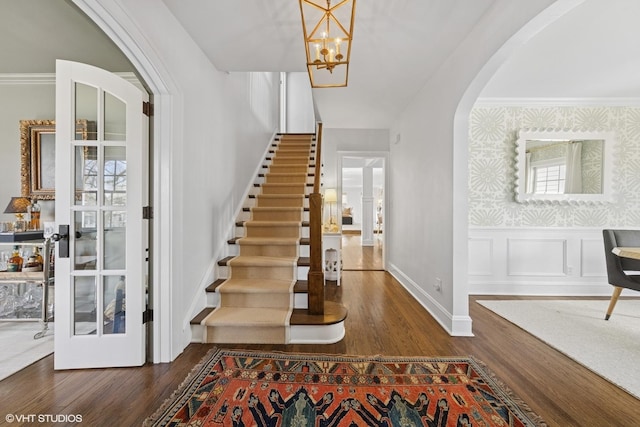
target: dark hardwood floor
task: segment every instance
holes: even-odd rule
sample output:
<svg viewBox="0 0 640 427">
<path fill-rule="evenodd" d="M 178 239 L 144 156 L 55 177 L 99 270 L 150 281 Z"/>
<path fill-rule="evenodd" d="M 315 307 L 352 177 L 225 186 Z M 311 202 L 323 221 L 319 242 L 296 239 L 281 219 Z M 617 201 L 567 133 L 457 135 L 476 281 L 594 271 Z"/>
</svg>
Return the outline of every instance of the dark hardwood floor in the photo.
<svg viewBox="0 0 640 427">
<path fill-rule="evenodd" d="M 640 401 L 476 303 L 477 296 L 471 298 L 470 311 L 475 337 L 450 337 L 440 326 L 388 273 L 371 271 L 344 271 L 342 286 L 328 285 L 327 294 L 329 299 L 343 302 L 349 310 L 346 326 L 346 337 L 339 343 L 328 345 L 237 345 L 220 347 L 233 348 L 339 354 L 426 356 L 460 356 L 471 355 L 481 360 L 509 387 L 551 426 L 640 426 Z M 210 349 L 211 345 L 191 344 L 173 363 L 121 369 L 103 369 L 53 372 L 53 356 L 47 357 L 0 382 L 0 426 L 8 414 L 57 414 L 82 416 L 82 426 L 137 426 L 168 398 L 191 370 Z M 638 362 L 618 360 L 612 354 L 612 363 L 626 364 Z M 66 425 L 61 423 L 36 425 Z"/>
</svg>

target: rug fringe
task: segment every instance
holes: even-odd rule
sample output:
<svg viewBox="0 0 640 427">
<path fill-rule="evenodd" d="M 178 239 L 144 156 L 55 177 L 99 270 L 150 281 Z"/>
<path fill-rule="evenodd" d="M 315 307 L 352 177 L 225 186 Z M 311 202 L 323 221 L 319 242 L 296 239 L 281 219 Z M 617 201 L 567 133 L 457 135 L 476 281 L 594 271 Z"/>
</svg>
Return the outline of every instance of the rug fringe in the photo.
<svg viewBox="0 0 640 427">
<path fill-rule="evenodd" d="M 156 425 L 160 421 L 165 418 L 165 412 L 169 410 L 175 403 L 179 396 L 187 390 L 190 383 L 195 380 L 197 376 L 205 365 L 215 359 L 216 353 L 220 353 L 221 349 L 213 346 L 191 370 L 187 376 L 153 414 L 143 422 L 143 427 L 151 427 Z"/>
<path fill-rule="evenodd" d="M 536 427 L 548 427 L 548 424 L 522 399 L 508 386 L 483 362 L 471 354 L 469 357 L 473 362 L 477 364 L 482 368 L 483 372 L 487 374 L 497 387 L 503 391 L 532 422 L 534 422 Z M 516 408 L 510 408 L 513 410 Z"/>
</svg>

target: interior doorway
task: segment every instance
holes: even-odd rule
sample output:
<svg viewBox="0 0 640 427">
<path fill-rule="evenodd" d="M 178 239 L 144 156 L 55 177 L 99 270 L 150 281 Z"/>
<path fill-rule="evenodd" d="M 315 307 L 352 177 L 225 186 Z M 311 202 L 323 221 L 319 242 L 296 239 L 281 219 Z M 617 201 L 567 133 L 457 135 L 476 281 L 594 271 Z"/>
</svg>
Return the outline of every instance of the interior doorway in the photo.
<svg viewBox="0 0 640 427">
<path fill-rule="evenodd" d="M 386 170 L 387 156 L 383 153 L 361 153 L 339 153 L 339 211 L 338 220 L 341 224 L 343 236 L 342 241 L 342 254 L 343 270 L 385 270 L 384 251 L 384 244 L 386 236 L 385 218 L 386 214 Z"/>
</svg>

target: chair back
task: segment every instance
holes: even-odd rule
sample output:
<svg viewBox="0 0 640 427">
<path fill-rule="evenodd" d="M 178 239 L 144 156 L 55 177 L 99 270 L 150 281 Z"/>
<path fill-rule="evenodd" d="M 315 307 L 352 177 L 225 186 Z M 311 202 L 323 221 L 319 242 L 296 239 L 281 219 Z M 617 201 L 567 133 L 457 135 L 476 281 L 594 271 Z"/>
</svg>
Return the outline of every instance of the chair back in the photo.
<svg viewBox="0 0 640 427">
<path fill-rule="evenodd" d="M 609 283 L 613 284 L 617 283 L 617 279 L 624 275 L 623 271 L 640 271 L 640 260 L 628 258 L 620 257 L 612 253 L 613 247 L 640 247 L 640 230 L 622 230 L 604 229 L 603 234 L 606 264 Z"/>
</svg>

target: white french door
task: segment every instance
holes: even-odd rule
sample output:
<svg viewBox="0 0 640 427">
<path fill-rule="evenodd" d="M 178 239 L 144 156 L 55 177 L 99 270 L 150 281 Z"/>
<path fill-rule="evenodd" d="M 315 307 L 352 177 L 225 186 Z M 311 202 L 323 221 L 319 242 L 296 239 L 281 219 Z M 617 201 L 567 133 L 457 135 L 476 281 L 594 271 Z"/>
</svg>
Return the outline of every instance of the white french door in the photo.
<svg viewBox="0 0 640 427">
<path fill-rule="evenodd" d="M 59 60 L 56 64 L 56 191 L 55 212 L 58 228 L 55 269 L 55 344 L 54 369 L 136 366 L 145 363 L 145 339 L 143 323 L 146 290 L 148 237 L 146 221 L 141 217 L 148 198 L 148 121 L 141 108 L 148 95 L 129 82 L 104 70 L 84 64 Z"/>
</svg>

